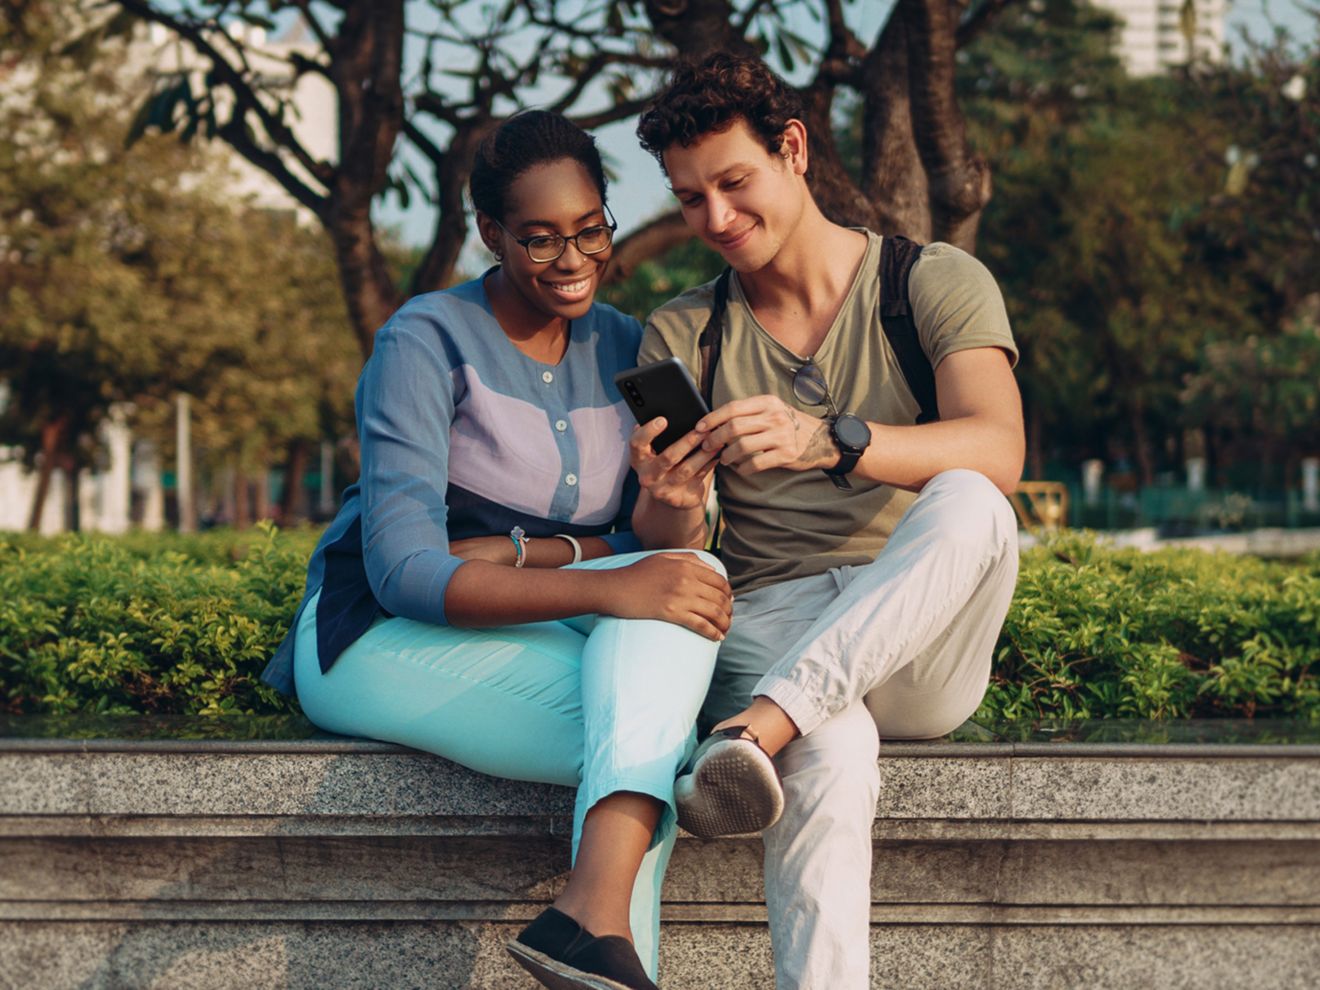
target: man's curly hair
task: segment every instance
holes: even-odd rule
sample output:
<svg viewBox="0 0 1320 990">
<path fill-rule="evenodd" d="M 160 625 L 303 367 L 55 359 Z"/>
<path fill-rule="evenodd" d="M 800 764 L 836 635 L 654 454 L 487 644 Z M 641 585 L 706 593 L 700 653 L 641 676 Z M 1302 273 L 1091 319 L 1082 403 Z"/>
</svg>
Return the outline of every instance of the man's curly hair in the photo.
<svg viewBox="0 0 1320 990">
<path fill-rule="evenodd" d="M 739 119 L 745 121 L 772 155 L 780 153 L 783 133 L 790 119 L 804 117 L 801 97 L 758 58 L 717 51 L 698 61 L 684 60 L 676 66 L 668 83 L 640 116 L 637 133 L 643 147 L 664 167 L 663 153 L 675 144 L 687 148 L 707 134 L 727 131 Z"/>
</svg>

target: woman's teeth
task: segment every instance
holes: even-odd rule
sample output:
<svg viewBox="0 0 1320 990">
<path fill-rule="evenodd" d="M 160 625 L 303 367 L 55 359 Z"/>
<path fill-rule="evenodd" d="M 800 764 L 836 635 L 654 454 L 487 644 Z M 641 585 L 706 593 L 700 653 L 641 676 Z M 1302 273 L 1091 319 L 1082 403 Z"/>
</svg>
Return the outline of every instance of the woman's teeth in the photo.
<svg viewBox="0 0 1320 990">
<path fill-rule="evenodd" d="M 590 283 L 590 278 L 586 278 L 572 282 L 546 283 L 553 289 L 559 292 L 570 295 L 575 295 L 586 290 Z"/>
</svg>

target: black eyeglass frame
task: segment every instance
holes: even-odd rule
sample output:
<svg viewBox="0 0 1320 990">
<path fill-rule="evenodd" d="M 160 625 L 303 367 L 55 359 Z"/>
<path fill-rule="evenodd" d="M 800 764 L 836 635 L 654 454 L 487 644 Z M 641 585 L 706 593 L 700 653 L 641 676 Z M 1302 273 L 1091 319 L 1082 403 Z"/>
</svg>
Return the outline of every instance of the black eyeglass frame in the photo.
<svg viewBox="0 0 1320 990">
<path fill-rule="evenodd" d="M 806 405 L 817 406 L 826 405 L 832 416 L 837 417 L 839 414 L 822 371 L 812 358 L 808 358 L 806 362 L 794 372 L 792 382 L 793 396 Z M 816 394 L 806 390 L 807 383 L 819 389 L 821 398 L 812 398 Z"/>
<path fill-rule="evenodd" d="M 604 252 L 612 246 L 613 236 L 618 227 L 617 222 L 606 204 L 602 204 L 602 210 L 607 218 L 607 223 L 588 226 L 572 235 L 552 234 L 539 234 L 520 239 L 499 221 L 491 218 L 508 236 L 522 247 L 533 264 L 549 264 L 558 260 L 567 249 L 570 241 L 583 257 L 590 257 Z M 533 257 L 530 245 L 536 240 L 557 239 L 561 242 L 559 250 L 553 257 L 538 259 Z M 597 230 L 609 230 L 609 239 L 602 247 L 594 251 L 584 250 L 578 240 L 582 235 Z"/>
</svg>

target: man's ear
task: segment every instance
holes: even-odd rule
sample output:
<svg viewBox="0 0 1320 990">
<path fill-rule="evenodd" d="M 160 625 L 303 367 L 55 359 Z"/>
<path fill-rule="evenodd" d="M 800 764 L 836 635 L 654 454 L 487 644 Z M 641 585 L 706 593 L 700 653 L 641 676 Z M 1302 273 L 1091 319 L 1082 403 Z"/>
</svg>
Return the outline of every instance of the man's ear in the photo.
<svg viewBox="0 0 1320 990">
<path fill-rule="evenodd" d="M 781 137 L 781 154 L 795 173 L 799 175 L 805 175 L 809 167 L 809 157 L 807 131 L 804 123 L 796 118 L 792 118 L 787 122 Z"/>
</svg>

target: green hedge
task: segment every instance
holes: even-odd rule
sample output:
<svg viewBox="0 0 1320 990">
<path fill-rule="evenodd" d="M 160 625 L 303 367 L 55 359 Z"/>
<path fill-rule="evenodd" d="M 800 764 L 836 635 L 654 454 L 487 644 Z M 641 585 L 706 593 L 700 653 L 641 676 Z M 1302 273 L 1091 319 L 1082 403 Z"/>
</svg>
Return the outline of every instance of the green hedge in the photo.
<svg viewBox="0 0 1320 990">
<path fill-rule="evenodd" d="M 1024 553 L 1017 593 L 998 645 L 992 682 L 978 717 L 1011 719 L 1276 715 L 1320 719 L 1320 554 L 1292 564 L 1188 550 L 1147 553 L 1106 549 L 1086 534 L 1071 534 Z M 66 536 L 50 539 L 0 534 L 0 710 L 11 713 L 275 713 L 297 709 L 256 679 L 280 639 L 301 595 L 304 564 L 318 533 L 308 530 L 278 532 L 270 527 L 241 534 L 222 532 L 189 537 L 137 534 L 121 538 Z"/>
</svg>

